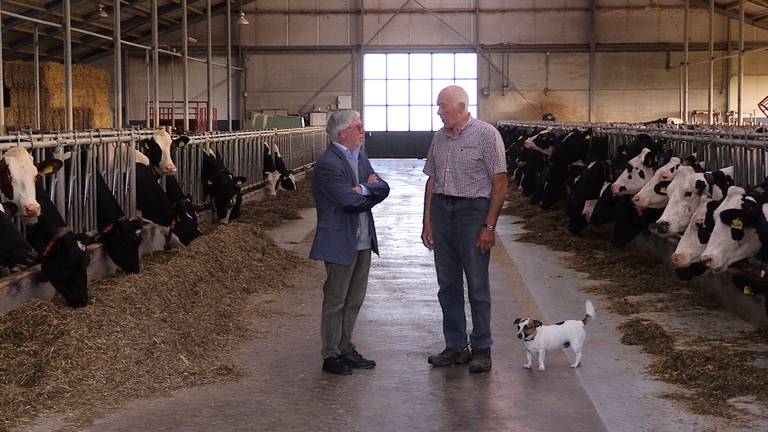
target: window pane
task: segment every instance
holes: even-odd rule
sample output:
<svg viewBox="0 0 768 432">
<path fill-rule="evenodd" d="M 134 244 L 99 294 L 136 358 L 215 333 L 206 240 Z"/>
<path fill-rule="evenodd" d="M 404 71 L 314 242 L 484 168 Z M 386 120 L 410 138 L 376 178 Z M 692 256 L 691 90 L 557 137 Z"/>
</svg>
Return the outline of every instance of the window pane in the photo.
<svg viewBox="0 0 768 432">
<path fill-rule="evenodd" d="M 409 70 L 408 61 L 408 54 L 387 54 L 387 79 L 407 79 Z"/>
<path fill-rule="evenodd" d="M 454 78 L 454 54 L 437 53 L 432 55 L 432 72 L 433 78 L 446 78 L 450 79 Z"/>
<path fill-rule="evenodd" d="M 442 128 L 443 124 L 441 118 L 437 115 L 438 107 L 436 106 L 432 106 L 432 130 L 438 130 Z"/>
<path fill-rule="evenodd" d="M 431 54 L 410 54 L 410 79 L 427 79 L 431 78 L 431 67 L 432 63 Z"/>
<path fill-rule="evenodd" d="M 431 91 L 431 80 L 410 80 L 410 103 L 413 105 L 432 105 L 434 102 Z"/>
<path fill-rule="evenodd" d="M 454 84 L 453 80 L 434 80 L 432 83 L 432 103 L 435 104 L 437 103 L 437 98 L 440 91 L 446 87 Z"/>
<path fill-rule="evenodd" d="M 409 102 L 408 92 L 409 88 L 408 84 L 408 80 L 387 80 L 387 104 L 392 105 L 407 105 Z"/>
<path fill-rule="evenodd" d="M 456 78 L 477 78 L 477 59 L 476 54 L 472 53 L 461 53 L 455 55 L 455 66 Z"/>
<path fill-rule="evenodd" d="M 365 106 L 363 115 L 364 119 L 364 127 L 366 131 L 386 131 L 386 107 L 377 107 Z"/>
<path fill-rule="evenodd" d="M 387 109 L 387 131 L 408 131 L 409 119 L 409 110 L 408 106 L 389 106 Z"/>
<path fill-rule="evenodd" d="M 469 105 L 477 105 L 477 80 L 455 80 L 455 84 L 463 88 L 468 94 L 469 98 Z"/>
<path fill-rule="evenodd" d="M 364 105 L 386 105 L 386 80 L 364 80 Z"/>
<path fill-rule="evenodd" d="M 386 54 L 365 54 L 364 59 L 364 79 L 382 79 L 386 78 Z"/>
<path fill-rule="evenodd" d="M 428 131 L 432 130 L 432 113 L 431 115 L 432 107 L 430 106 L 412 106 L 410 109 L 410 131 Z"/>
</svg>

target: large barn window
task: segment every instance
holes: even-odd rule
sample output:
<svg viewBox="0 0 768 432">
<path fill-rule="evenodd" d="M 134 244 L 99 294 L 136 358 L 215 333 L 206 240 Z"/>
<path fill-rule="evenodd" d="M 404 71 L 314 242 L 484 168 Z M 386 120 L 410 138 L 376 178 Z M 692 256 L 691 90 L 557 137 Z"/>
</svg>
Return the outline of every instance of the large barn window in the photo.
<svg viewBox="0 0 768 432">
<path fill-rule="evenodd" d="M 436 99 L 440 90 L 449 85 L 455 84 L 465 89 L 469 95 L 469 110 L 474 118 L 477 114 L 477 59 L 475 53 L 391 53 L 389 54 L 365 54 L 364 59 L 364 109 L 365 129 L 369 131 L 428 131 L 441 129 L 443 125 L 437 113 Z"/>
</svg>

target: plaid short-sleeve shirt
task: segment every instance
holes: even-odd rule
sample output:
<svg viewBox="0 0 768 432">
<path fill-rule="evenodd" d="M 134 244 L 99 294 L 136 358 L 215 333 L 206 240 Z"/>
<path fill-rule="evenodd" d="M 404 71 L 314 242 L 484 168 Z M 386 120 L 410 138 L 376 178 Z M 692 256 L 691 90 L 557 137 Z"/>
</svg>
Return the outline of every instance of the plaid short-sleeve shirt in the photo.
<svg viewBox="0 0 768 432">
<path fill-rule="evenodd" d="M 461 130 L 456 138 L 451 137 L 443 128 L 434 134 L 423 172 L 427 175 L 434 178 L 435 182 L 433 193 L 468 198 L 490 198 L 492 186 L 491 177 L 496 174 L 506 172 L 506 162 L 504 144 L 499 132 L 490 124 L 470 117 L 469 121 Z"/>
</svg>

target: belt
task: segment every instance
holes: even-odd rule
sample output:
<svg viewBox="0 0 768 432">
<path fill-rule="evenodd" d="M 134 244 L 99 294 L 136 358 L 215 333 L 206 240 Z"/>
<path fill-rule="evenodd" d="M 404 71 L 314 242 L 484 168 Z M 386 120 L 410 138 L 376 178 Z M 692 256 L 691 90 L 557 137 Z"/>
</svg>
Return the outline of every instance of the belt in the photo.
<svg viewBox="0 0 768 432">
<path fill-rule="evenodd" d="M 476 198 L 465 197 L 453 196 L 435 193 L 434 196 L 444 199 L 452 201 L 475 199 Z"/>
</svg>

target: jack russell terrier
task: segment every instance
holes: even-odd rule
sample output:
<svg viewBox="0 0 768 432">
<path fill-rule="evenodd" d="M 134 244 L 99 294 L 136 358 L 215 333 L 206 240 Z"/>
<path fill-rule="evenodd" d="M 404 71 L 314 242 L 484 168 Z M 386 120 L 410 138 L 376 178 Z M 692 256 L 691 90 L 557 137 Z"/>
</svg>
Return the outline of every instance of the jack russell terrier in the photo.
<svg viewBox="0 0 768 432">
<path fill-rule="evenodd" d="M 516 319 L 514 323 L 517 327 L 517 337 L 522 339 L 526 349 L 527 362 L 523 367 L 527 369 L 531 368 L 533 354 L 538 353 L 538 370 L 545 371 L 544 363 L 546 352 L 561 348 L 571 348 L 575 355 L 575 359 L 571 367 L 575 368 L 579 366 L 582 356 L 582 349 L 586 336 L 584 327 L 590 319 L 594 319 L 595 312 L 592 304 L 588 299 L 585 304 L 586 316 L 581 320 L 570 320 L 550 325 L 544 326 L 541 321 L 535 320 L 530 318 Z"/>
</svg>

